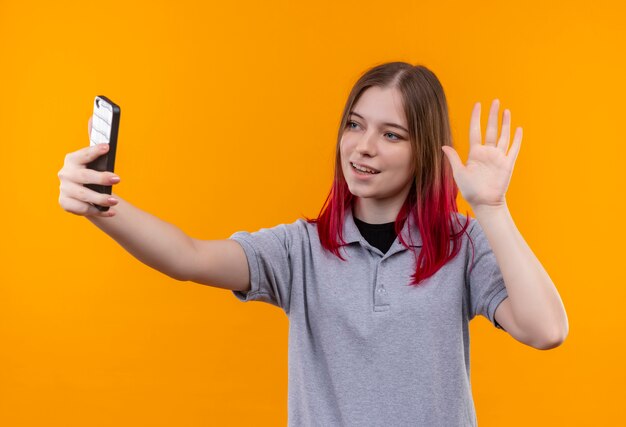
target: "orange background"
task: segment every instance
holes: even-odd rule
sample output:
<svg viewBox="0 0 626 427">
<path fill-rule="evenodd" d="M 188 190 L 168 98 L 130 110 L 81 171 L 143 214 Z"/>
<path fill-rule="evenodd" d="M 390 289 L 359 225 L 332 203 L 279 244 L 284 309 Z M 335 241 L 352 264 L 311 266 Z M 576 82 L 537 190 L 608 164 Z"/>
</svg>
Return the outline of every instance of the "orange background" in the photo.
<svg viewBox="0 0 626 427">
<path fill-rule="evenodd" d="M 558 287 L 569 317 L 570 333 L 563 346 L 543 352 L 521 344 L 479 316 L 472 323 L 472 385 L 480 426 L 615 425 L 623 421 L 626 378 L 623 259 L 625 228 L 618 214 L 624 209 L 624 164 L 625 34 L 623 2 L 533 2 L 287 1 L 218 3 L 190 2 L 33 2 L 0 0 L 0 141 L 2 145 L 0 280 L 0 426 L 148 426 L 285 425 L 287 420 L 287 318 L 279 308 L 260 303 L 240 303 L 229 291 L 171 279 L 139 262 L 87 220 L 66 212 L 58 205 L 59 177 L 65 154 L 88 145 L 87 124 L 95 94 L 107 95 L 123 108 L 116 168 L 123 181 L 114 190 L 129 202 L 201 239 L 222 239 L 239 230 L 253 231 L 317 214 L 330 188 L 337 128 L 348 90 L 365 69 L 382 62 L 397 60 L 426 65 L 438 75 L 447 93 L 457 150 L 465 160 L 472 103 L 482 101 L 484 127 L 492 98 L 511 110 L 513 125 L 524 127 L 524 138 L 507 197 L 515 223 Z M 459 197 L 461 212 L 469 208 Z"/>
</svg>

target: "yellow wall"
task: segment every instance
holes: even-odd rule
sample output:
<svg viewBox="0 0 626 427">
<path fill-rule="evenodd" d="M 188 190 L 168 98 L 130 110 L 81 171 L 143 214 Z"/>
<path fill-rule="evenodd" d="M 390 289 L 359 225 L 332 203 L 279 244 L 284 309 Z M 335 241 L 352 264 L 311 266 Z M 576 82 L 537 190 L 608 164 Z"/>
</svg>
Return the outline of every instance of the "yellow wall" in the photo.
<svg viewBox="0 0 626 427">
<path fill-rule="evenodd" d="M 87 126 L 94 96 L 102 93 L 122 105 L 122 116 L 116 170 L 123 180 L 114 191 L 133 204 L 176 225 L 195 238 L 222 239 L 239 230 L 253 231 L 318 213 L 330 187 L 337 124 L 347 93 L 362 71 L 378 63 L 395 60 L 425 64 L 438 75 L 446 89 L 457 147 L 463 159 L 467 157 L 469 116 L 474 101 L 482 101 L 484 127 L 490 101 L 497 96 L 512 113 L 513 126 L 524 126 L 524 139 L 506 199 L 517 226 L 556 284 L 569 315 L 570 334 L 563 346 L 543 352 L 521 344 L 480 317 L 472 322 L 472 383 L 480 426 L 615 425 L 624 419 L 625 376 L 623 251 L 625 234 L 622 218 L 624 191 L 625 10 L 622 2 L 545 1 L 485 2 L 352 1 L 215 3 L 182 1 L 35 2 L 0 0 L 0 142 L 2 149 L 0 269 L 0 426 L 144 426 L 285 425 L 287 418 L 287 319 L 279 309 L 262 303 L 240 303 L 228 291 L 174 280 L 140 263 L 87 220 L 65 212 L 58 204 L 60 170 L 65 154 L 88 145 Z M 460 199 L 462 213 L 469 207 Z"/>
</svg>

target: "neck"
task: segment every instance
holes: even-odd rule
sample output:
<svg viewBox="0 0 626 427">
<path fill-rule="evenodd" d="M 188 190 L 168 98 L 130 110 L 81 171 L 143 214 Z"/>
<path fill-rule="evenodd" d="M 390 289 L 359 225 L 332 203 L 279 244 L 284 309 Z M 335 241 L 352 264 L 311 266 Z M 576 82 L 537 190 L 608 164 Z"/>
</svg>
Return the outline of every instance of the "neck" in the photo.
<svg viewBox="0 0 626 427">
<path fill-rule="evenodd" d="M 403 205 L 396 200 L 383 200 L 377 199 L 356 197 L 353 206 L 353 215 L 358 219 L 369 224 L 382 224 L 394 222 L 402 206 Z"/>
</svg>

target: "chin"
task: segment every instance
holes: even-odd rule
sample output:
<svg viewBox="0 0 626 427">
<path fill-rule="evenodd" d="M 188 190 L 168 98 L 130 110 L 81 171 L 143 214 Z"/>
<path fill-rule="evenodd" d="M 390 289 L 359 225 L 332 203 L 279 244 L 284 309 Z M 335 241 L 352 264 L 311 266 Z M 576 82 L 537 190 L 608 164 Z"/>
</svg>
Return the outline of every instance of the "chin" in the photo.
<svg viewBox="0 0 626 427">
<path fill-rule="evenodd" d="M 372 191 L 364 191 L 361 189 L 356 190 L 352 188 L 348 184 L 348 188 L 351 194 L 356 197 L 363 198 L 372 198 L 376 197 L 376 194 Z"/>
</svg>

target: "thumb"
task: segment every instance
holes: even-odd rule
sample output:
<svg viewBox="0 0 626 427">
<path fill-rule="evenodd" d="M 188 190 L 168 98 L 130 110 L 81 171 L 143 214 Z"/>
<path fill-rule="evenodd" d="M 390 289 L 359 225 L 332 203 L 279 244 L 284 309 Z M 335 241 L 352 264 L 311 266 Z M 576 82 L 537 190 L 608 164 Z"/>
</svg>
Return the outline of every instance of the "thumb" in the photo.
<svg viewBox="0 0 626 427">
<path fill-rule="evenodd" d="M 462 168 L 463 166 L 462 162 L 458 154 L 454 148 L 447 146 L 443 146 L 441 147 L 449 161 L 451 165 L 453 171 L 455 171 Z"/>
</svg>

